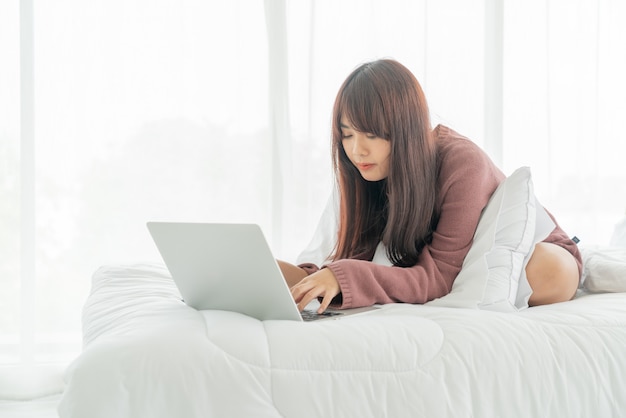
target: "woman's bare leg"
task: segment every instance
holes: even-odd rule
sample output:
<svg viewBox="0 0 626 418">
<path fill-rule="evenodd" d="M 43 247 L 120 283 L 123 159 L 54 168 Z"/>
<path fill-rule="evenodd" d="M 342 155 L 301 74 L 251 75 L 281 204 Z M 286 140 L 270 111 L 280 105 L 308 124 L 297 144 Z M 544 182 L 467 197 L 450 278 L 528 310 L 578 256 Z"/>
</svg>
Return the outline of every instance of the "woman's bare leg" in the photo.
<svg viewBox="0 0 626 418">
<path fill-rule="evenodd" d="M 579 273 L 578 266 L 574 257 L 565 249 L 555 244 L 541 242 L 537 244 L 533 253 L 526 267 L 526 272 L 528 280 L 533 292 L 529 300 L 529 306 L 540 305 L 561 302 L 571 300 L 575 295 L 579 282 Z"/>
</svg>

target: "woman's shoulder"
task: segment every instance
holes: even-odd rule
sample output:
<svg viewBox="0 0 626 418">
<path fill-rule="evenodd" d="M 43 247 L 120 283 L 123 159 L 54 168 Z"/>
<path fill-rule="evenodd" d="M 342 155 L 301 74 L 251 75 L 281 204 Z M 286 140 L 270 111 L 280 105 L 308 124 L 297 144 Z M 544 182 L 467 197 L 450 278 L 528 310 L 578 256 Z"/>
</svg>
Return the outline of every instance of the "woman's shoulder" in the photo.
<svg viewBox="0 0 626 418">
<path fill-rule="evenodd" d="M 484 181 L 488 179 L 496 184 L 503 180 L 505 176 L 499 168 L 495 165 L 486 152 L 471 140 L 448 127 L 443 125 L 438 125 L 433 131 L 436 139 L 439 170 L 439 178 L 440 182 L 456 178 L 475 178 L 480 181 Z"/>
<path fill-rule="evenodd" d="M 483 153 L 483 150 L 475 143 L 467 137 L 444 125 L 437 125 L 433 131 L 439 154 L 443 154 L 446 155 L 450 153 L 469 152 L 474 152 Z"/>
<path fill-rule="evenodd" d="M 451 163 L 465 165 L 472 163 L 476 164 L 479 163 L 495 167 L 495 166 L 484 150 L 466 136 L 460 134 L 447 126 L 439 125 L 432 131 L 434 132 L 438 156 L 441 164 L 446 165 Z"/>
</svg>

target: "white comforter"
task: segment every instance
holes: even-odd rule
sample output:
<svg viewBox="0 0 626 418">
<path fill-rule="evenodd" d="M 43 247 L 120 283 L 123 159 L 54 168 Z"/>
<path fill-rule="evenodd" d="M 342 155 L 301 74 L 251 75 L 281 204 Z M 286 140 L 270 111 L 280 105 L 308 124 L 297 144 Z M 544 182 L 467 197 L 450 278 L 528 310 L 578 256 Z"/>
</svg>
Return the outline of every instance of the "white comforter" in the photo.
<svg viewBox="0 0 626 418">
<path fill-rule="evenodd" d="M 287 321 L 260 321 L 236 313 L 220 311 L 197 311 L 180 302 L 180 297 L 164 266 L 153 264 L 101 268 L 94 276 L 92 292 L 84 308 L 84 351 L 66 372 L 67 385 L 59 410 L 61 418 L 284 417 L 617 417 L 626 415 L 626 293 L 582 295 L 570 302 L 510 313 L 410 305 L 388 305 L 375 312 L 334 321 L 299 323 Z"/>
</svg>

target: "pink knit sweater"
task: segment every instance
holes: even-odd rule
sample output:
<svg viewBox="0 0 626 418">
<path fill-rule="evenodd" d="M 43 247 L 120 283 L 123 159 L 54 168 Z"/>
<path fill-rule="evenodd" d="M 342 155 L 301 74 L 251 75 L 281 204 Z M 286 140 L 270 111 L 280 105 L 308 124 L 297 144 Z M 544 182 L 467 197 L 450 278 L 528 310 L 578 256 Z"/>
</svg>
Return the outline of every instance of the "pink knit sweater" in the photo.
<svg viewBox="0 0 626 418">
<path fill-rule="evenodd" d="M 423 249 L 415 266 L 407 267 L 385 266 L 362 260 L 344 259 L 332 262 L 326 265 L 335 275 L 341 288 L 340 307 L 347 308 L 397 302 L 424 303 L 449 293 L 453 282 L 460 271 L 464 259 L 472 244 L 473 238 L 481 213 L 495 190 L 505 177 L 483 150 L 466 138 L 446 127 L 439 125 L 435 130 L 441 164 L 438 180 L 440 217 L 432 238 L 432 242 Z M 578 262 L 580 271 L 582 265 L 581 256 L 576 245 L 558 225 L 545 241 L 560 245 L 574 255 Z M 315 264 L 300 264 L 310 274 L 320 269 Z"/>
</svg>

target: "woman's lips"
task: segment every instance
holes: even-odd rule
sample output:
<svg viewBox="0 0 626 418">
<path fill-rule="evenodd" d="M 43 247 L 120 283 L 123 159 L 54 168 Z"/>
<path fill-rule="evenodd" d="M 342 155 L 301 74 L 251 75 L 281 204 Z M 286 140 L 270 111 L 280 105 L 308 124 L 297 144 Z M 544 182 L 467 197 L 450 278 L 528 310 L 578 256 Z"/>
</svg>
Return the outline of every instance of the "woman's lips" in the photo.
<svg viewBox="0 0 626 418">
<path fill-rule="evenodd" d="M 358 163 L 357 166 L 360 170 L 365 171 L 369 170 L 370 168 L 374 167 L 375 164 L 365 163 Z"/>
</svg>

